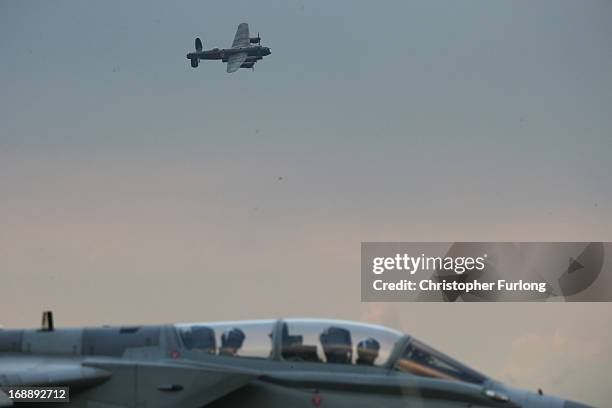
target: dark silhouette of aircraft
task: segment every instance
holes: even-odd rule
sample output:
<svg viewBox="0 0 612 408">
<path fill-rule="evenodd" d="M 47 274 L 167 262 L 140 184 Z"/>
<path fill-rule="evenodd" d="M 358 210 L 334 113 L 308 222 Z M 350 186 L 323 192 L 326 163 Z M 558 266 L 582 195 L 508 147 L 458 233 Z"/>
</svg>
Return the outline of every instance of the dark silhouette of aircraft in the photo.
<svg viewBox="0 0 612 408">
<path fill-rule="evenodd" d="M 248 23 L 241 23 L 239 25 L 231 48 L 224 49 L 214 48 L 210 50 L 203 50 L 203 44 L 199 37 L 195 39 L 195 52 L 188 53 L 186 57 L 191 61 L 191 67 L 197 68 L 200 60 L 220 60 L 227 63 L 227 72 L 230 73 L 234 72 L 241 68 L 250 68 L 254 70 L 255 63 L 264 57 L 271 54 L 270 48 L 261 45 L 261 38 L 258 33 L 257 37 L 250 37 Z"/>
</svg>

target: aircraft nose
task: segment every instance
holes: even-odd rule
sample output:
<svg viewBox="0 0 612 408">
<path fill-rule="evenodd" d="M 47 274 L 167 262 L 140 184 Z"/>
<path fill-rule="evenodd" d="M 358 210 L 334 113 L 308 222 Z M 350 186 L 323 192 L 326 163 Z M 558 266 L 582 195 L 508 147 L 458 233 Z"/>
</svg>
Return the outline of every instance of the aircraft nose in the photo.
<svg viewBox="0 0 612 408">
<path fill-rule="evenodd" d="M 592 406 L 577 402 L 568 400 L 566 400 L 563 406 L 563 408 L 593 408 Z"/>
<path fill-rule="evenodd" d="M 593 406 L 586 404 L 565 399 L 550 395 L 545 395 L 541 393 L 534 393 L 528 392 L 523 402 L 525 407 L 544 408 L 594 408 Z M 518 401 L 520 398 L 515 399 Z"/>
</svg>

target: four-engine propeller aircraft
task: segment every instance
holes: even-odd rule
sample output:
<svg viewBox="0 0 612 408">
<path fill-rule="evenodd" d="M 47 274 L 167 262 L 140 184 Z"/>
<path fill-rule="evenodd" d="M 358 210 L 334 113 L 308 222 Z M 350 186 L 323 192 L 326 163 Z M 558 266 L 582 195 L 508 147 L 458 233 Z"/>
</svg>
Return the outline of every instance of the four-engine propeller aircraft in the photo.
<svg viewBox="0 0 612 408">
<path fill-rule="evenodd" d="M 97 327 L 54 329 L 51 312 L 45 312 L 41 330 L 0 330 L 0 387 L 69 386 L 70 406 L 88 408 L 149 407 L 264 407 L 268 408 L 357 407 L 480 408 L 490 407 L 586 408 L 586 405 L 510 387 L 494 380 L 441 353 L 410 336 L 385 327 L 337 320 L 295 319 L 240 321 L 145 326 Z M 10 406 L 15 402 L 8 398 L 7 388 L 0 388 L 0 406 Z"/>
<path fill-rule="evenodd" d="M 271 54 L 270 48 L 261 45 L 261 38 L 258 33 L 257 37 L 250 37 L 248 23 L 241 23 L 239 25 L 231 48 L 227 49 L 214 48 L 210 50 L 203 50 L 203 44 L 199 37 L 195 39 L 195 52 L 188 53 L 186 57 L 191 61 L 191 67 L 197 68 L 200 60 L 222 60 L 222 62 L 227 62 L 227 72 L 230 73 L 234 72 L 241 68 L 250 68 L 254 70 L 254 66 L 257 61 L 263 59 L 263 57 Z"/>
</svg>

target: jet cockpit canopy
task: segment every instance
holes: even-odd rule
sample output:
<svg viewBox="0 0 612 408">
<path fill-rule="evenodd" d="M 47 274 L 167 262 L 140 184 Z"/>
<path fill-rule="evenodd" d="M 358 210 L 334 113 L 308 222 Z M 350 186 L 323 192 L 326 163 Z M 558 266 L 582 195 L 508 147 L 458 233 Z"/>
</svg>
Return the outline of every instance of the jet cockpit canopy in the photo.
<svg viewBox="0 0 612 408">
<path fill-rule="evenodd" d="M 221 356 L 258 358 L 292 362 L 311 363 L 323 363 L 350 366 L 360 366 L 383 367 L 396 371 L 419 376 L 481 384 L 488 378 L 463 364 L 415 339 L 400 332 L 386 327 L 349 321 L 321 319 L 285 319 L 281 320 L 255 320 L 203 323 L 179 324 L 175 326 L 186 350 Z"/>
<path fill-rule="evenodd" d="M 369 365 L 382 366 L 386 364 L 397 341 L 403 337 L 402 333 L 385 327 L 348 321 L 317 319 L 288 319 L 280 321 L 268 320 L 252 320 L 223 322 L 179 324 L 175 325 L 185 349 L 216 355 L 243 357 L 270 358 L 276 355 L 282 360 L 291 361 Z"/>
</svg>

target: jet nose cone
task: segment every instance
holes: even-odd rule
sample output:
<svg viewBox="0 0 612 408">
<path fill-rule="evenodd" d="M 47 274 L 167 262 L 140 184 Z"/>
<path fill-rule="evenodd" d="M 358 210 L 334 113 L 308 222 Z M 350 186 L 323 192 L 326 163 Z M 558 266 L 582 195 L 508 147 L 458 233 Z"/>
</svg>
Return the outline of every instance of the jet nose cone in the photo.
<svg viewBox="0 0 612 408">
<path fill-rule="evenodd" d="M 563 407 L 566 408 L 593 408 L 592 406 L 588 405 L 573 401 L 567 400 L 566 400 Z"/>
</svg>

